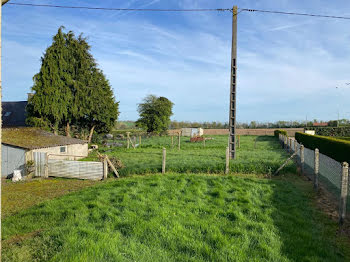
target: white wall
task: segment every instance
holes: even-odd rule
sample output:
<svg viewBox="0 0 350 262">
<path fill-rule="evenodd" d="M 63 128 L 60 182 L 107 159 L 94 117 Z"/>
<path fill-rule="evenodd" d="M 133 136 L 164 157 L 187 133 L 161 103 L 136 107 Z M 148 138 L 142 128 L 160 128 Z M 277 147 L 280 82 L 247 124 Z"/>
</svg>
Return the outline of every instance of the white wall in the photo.
<svg viewBox="0 0 350 262">
<path fill-rule="evenodd" d="M 29 160 L 33 160 L 33 156 L 32 152 L 44 152 L 48 154 L 50 154 L 50 159 L 58 159 L 73 160 L 77 160 L 88 156 L 88 145 L 87 143 L 85 144 L 77 144 L 62 146 L 53 147 L 36 149 L 32 150 L 27 153 L 27 161 Z M 65 147 L 67 152 L 61 153 L 61 147 Z"/>
</svg>

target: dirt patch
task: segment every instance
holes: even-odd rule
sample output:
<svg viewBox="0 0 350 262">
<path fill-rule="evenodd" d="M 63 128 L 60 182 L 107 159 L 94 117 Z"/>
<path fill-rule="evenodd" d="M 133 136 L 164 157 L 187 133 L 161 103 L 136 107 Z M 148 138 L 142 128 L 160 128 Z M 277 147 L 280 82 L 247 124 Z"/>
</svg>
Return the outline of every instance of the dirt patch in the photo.
<svg viewBox="0 0 350 262">
<path fill-rule="evenodd" d="M 2 241 L 3 248 L 4 247 L 11 245 L 17 245 L 24 241 L 28 239 L 35 238 L 33 237 L 39 236 L 42 230 L 37 230 L 32 232 L 31 232 L 21 235 L 16 235 L 8 239 Z"/>
</svg>

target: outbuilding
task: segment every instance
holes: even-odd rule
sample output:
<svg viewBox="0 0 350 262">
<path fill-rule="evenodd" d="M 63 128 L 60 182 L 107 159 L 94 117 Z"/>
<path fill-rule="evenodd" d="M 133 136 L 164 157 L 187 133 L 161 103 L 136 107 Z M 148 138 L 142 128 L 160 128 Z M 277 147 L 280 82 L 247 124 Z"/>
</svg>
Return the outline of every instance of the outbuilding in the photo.
<svg viewBox="0 0 350 262">
<path fill-rule="evenodd" d="M 34 152 L 43 152 L 49 154 L 51 159 L 70 159 L 73 157 L 77 159 L 88 156 L 88 141 L 62 136 L 56 135 L 49 132 L 36 128 L 22 127 L 24 128 L 6 128 L 2 130 L 2 164 L 1 168 L 2 172 L 2 177 L 7 177 L 13 174 L 13 170 L 21 170 L 24 172 L 27 162 L 34 160 Z"/>
<path fill-rule="evenodd" d="M 191 136 L 189 137 L 203 136 L 203 129 L 201 128 L 197 128 L 198 127 L 194 128 L 182 128 L 181 131 L 182 136 Z"/>
</svg>

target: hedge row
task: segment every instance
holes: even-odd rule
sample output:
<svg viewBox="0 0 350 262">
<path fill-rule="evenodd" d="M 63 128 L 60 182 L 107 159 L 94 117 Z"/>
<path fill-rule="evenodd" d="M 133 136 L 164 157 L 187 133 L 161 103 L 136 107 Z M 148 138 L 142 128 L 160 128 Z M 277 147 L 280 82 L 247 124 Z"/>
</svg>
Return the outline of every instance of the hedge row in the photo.
<svg viewBox="0 0 350 262">
<path fill-rule="evenodd" d="M 315 130 L 317 136 L 318 135 L 323 136 L 342 137 L 350 137 L 350 127 L 317 127 L 313 128 L 308 128 L 308 130 Z"/>
<path fill-rule="evenodd" d="M 317 135 L 310 135 L 298 132 L 295 135 L 296 140 L 307 148 L 314 150 L 316 148 L 318 148 L 322 154 L 326 155 L 340 162 L 346 162 L 350 163 L 350 141 L 342 140 L 330 137 L 321 136 Z"/>
<path fill-rule="evenodd" d="M 287 136 L 287 131 L 285 130 L 279 129 L 274 131 L 274 136 L 278 138 L 279 137 L 279 133 L 280 134 Z"/>
</svg>

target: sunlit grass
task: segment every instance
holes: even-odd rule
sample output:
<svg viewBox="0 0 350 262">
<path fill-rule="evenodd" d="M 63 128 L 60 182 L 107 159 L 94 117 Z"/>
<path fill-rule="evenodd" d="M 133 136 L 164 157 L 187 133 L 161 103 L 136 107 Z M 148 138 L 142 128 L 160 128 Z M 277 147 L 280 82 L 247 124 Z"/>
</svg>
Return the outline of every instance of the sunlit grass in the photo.
<svg viewBox="0 0 350 262">
<path fill-rule="evenodd" d="M 311 185 L 298 178 L 289 177 L 269 180 L 251 176 L 224 176 L 180 174 L 157 175 L 126 178 L 92 187 L 42 204 L 5 219 L 3 223 L 3 261 L 168 261 L 346 261 L 345 249 L 340 246 L 335 236 L 336 222 L 329 221 L 315 209 L 310 198 L 314 197 Z"/>
<path fill-rule="evenodd" d="M 167 156 L 166 169 L 171 172 L 212 173 L 223 173 L 225 169 L 225 153 L 228 142 L 228 136 L 212 136 L 213 140 L 207 140 L 204 147 L 203 142 L 195 143 L 189 143 L 189 137 L 181 137 L 181 151 L 177 147 L 177 137 L 174 137 L 174 146 L 171 142 L 171 137 L 153 137 L 142 140 L 141 147 L 134 149 L 127 149 L 124 147 L 116 147 L 109 149 L 103 148 L 101 151 L 111 156 L 115 156 L 121 160 L 126 167 L 120 170 L 121 175 L 153 173 L 161 172 L 162 160 L 162 149 L 164 146 L 167 150 Z M 230 160 L 230 171 L 236 173 L 272 174 L 288 157 L 276 138 L 268 136 L 241 136 L 241 145 L 239 149 L 237 146 L 237 160 Z M 291 162 L 282 172 L 295 172 L 295 166 Z M 87 159 L 93 160 L 95 155 L 93 155 Z"/>
</svg>

